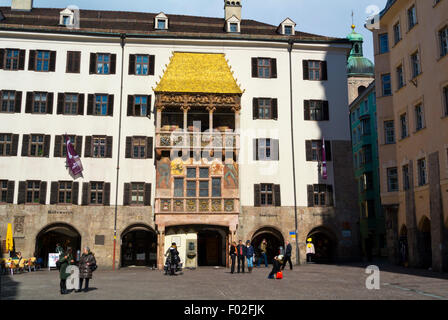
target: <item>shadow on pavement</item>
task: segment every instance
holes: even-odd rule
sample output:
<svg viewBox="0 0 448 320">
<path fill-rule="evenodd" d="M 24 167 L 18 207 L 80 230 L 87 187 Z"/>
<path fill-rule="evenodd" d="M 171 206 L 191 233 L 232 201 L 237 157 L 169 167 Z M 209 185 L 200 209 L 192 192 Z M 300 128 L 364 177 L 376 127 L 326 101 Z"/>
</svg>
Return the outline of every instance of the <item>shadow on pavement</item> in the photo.
<svg viewBox="0 0 448 320">
<path fill-rule="evenodd" d="M 0 275 L 0 300 L 13 300 L 17 297 L 18 291 L 18 287 L 20 286 L 20 282 L 14 281 L 13 276 L 12 276 L 8 274 L 2 274 L 4 275 Z"/>
</svg>

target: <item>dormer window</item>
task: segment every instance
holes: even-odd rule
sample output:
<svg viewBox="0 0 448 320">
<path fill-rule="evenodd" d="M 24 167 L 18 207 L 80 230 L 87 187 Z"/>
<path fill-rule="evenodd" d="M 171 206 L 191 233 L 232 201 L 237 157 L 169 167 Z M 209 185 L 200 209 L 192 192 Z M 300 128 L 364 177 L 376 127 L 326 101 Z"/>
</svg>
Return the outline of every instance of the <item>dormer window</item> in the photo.
<svg viewBox="0 0 448 320">
<path fill-rule="evenodd" d="M 163 13 L 159 13 L 155 18 L 155 29 L 160 30 L 167 30 L 168 28 L 168 17 Z"/>
<path fill-rule="evenodd" d="M 281 34 L 285 35 L 290 36 L 295 34 L 295 30 L 294 28 L 296 25 L 296 23 L 290 19 L 288 18 L 281 23 L 278 29 L 278 32 Z"/>
<path fill-rule="evenodd" d="M 60 12 L 60 16 L 59 25 L 68 26 L 73 26 L 74 24 L 75 17 L 74 16 L 74 12 L 68 8 L 67 8 Z"/>
<path fill-rule="evenodd" d="M 226 24 L 226 28 L 227 32 L 232 33 L 239 33 L 240 31 L 240 20 L 235 16 L 233 16 L 227 20 Z"/>
</svg>

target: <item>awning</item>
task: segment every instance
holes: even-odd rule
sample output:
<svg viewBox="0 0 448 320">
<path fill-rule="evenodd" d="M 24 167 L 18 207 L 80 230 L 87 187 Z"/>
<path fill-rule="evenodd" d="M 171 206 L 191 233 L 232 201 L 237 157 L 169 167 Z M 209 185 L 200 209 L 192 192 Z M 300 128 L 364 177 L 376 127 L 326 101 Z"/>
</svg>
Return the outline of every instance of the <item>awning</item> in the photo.
<svg viewBox="0 0 448 320">
<path fill-rule="evenodd" d="M 161 80 L 154 91 L 159 92 L 194 93 L 236 94 L 241 94 L 243 93 L 233 76 L 229 66 L 226 61 L 224 54 L 206 53 L 196 53 L 174 52 L 169 64 Z"/>
</svg>

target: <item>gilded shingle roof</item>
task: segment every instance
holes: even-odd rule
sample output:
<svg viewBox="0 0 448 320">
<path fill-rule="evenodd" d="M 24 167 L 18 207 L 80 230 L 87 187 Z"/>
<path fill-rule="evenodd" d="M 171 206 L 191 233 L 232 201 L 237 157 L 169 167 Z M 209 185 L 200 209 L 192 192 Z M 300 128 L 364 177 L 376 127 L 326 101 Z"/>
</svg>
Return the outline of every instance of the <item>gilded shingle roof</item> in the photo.
<svg viewBox="0 0 448 320">
<path fill-rule="evenodd" d="M 233 76 L 224 54 L 202 53 L 174 52 L 169 64 L 160 82 L 156 87 L 155 92 L 174 92 L 205 93 L 232 94 L 241 94 L 242 92 Z"/>
</svg>

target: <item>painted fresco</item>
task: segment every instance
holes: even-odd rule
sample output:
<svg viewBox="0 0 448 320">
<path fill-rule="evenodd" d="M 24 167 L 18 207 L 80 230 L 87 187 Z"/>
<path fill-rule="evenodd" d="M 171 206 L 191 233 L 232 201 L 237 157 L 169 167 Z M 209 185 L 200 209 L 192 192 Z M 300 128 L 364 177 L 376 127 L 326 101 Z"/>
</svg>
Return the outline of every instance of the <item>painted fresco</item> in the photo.
<svg viewBox="0 0 448 320">
<path fill-rule="evenodd" d="M 226 163 L 224 166 L 224 179 L 225 187 L 229 189 L 237 189 L 238 187 L 238 164 L 234 162 L 230 162 L 232 163 Z"/>
<path fill-rule="evenodd" d="M 156 180 L 157 178 L 157 188 L 166 189 L 170 188 L 170 183 L 169 185 L 170 179 L 170 160 L 169 158 L 165 158 L 157 162 Z"/>
<path fill-rule="evenodd" d="M 183 162 L 181 158 L 178 158 L 171 161 L 171 175 L 184 175 L 184 171 L 185 167 Z"/>
</svg>

